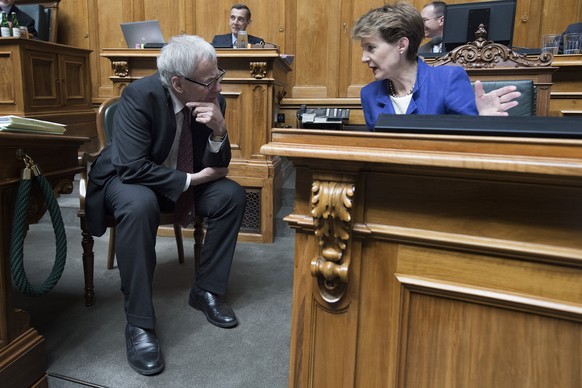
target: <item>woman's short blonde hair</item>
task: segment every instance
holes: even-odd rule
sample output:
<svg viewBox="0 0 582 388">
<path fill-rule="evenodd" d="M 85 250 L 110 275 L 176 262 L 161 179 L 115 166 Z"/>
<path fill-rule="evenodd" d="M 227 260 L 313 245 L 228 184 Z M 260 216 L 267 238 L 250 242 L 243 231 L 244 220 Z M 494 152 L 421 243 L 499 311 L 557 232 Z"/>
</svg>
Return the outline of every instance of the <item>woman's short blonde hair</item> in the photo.
<svg viewBox="0 0 582 388">
<path fill-rule="evenodd" d="M 372 9 L 360 17 L 356 20 L 352 29 L 352 39 L 358 39 L 367 38 L 379 33 L 382 38 L 388 43 L 393 44 L 397 43 L 401 38 L 406 37 L 409 41 L 409 47 L 407 53 L 407 59 L 411 61 L 416 60 L 418 49 L 424 36 L 424 24 L 420 13 L 410 4 L 401 2 L 396 4 L 388 4 L 378 8 Z"/>
</svg>

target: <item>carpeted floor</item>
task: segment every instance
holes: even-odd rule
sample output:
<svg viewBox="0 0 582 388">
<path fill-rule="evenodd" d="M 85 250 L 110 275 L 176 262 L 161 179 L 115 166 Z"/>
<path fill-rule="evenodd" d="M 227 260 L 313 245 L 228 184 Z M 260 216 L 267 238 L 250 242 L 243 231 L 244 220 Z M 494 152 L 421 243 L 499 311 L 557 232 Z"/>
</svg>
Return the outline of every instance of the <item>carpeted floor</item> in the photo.
<svg viewBox="0 0 582 388">
<path fill-rule="evenodd" d="M 288 376 L 294 242 L 292 232 L 279 221 L 277 236 L 273 244 L 238 243 L 232 269 L 227 300 L 237 314 L 240 324 L 232 329 L 221 329 L 210 324 L 202 313 L 189 307 L 187 301 L 193 275 L 193 263 L 192 240 L 185 239 L 186 263 L 180 265 L 177 260 L 174 238 L 158 238 L 158 263 L 155 276 L 154 299 L 158 320 L 157 331 L 166 362 L 165 370 L 157 376 L 147 377 L 139 375 L 130 368 L 126 360 L 124 332 L 125 322 L 117 269 L 107 270 L 105 265 L 108 236 L 95 239 L 95 282 L 96 304 L 90 308 L 84 306 L 80 234 L 76 217 L 64 214 L 68 244 L 67 264 L 58 285 L 45 296 L 34 298 L 23 296 L 17 288 L 13 289 L 14 305 L 30 313 L 32 325 L 47 339 L 49 388 L 96 386 L 101 387 L 225 387 L 287 387 Z M 55 245 L 50 218 L 31 226 L 25 241 L 24 256 L 26 272 L 32 284 L 39 286 L 50 273 L 55 253 Z M 286 215 L 284 208 L 278 217 Z"/>
</svg>

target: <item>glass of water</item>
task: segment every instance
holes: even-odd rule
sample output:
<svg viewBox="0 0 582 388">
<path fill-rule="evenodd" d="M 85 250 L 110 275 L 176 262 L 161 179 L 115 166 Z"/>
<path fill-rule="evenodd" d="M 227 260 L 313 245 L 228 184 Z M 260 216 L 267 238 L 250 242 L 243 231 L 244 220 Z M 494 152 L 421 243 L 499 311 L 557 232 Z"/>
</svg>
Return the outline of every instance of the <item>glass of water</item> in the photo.
<svg viewBox="0 0 582 388">
<path fill-rule="evenodd" d="M 542 36 L 542 51 L 552 53 L 554 56 L 558 54 L 559 42 L 560 44 L 561 35 L 559 34 L 547 34 Z"/>
</svg>

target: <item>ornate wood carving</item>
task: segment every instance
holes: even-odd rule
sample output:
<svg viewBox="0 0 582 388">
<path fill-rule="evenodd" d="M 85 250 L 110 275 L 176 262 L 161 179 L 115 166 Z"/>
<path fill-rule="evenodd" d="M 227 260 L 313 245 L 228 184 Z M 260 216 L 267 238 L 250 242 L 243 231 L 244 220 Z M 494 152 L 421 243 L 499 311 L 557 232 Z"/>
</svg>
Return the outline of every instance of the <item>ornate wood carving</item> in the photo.
<svg viewBox="0 0 582 388">
<path fill-rule="evenodd" d="M 266 77 L 267 71 L 267 63 L 265 62 L 250 62 L 250 74 L 253 78 L 257 79 L 261 79 Z"/>
<path fill-rule="evenodd" d="M 128 61 L 124 60 L 126 61 L 112 61 L 112 69 L 115 75 L 115 76 L 122 77 L 127 77 L 129 74 L 129 70 Z"/>
<path fill-rule="evenodd" d="M 487 40 L 487 32 L 481 23 L 476 33 L 477 40 L 458 47 L 444 56 L 437 58 L 434 62 L 434 66 L 444 65 L 450 63 L 459 64 L 466 68 L 493 68 L 500 64 L 508 65 L 505 62 L 513 63 L 514 67 L 531 67 L 550 66 L 553 60 L 553 54 L 546 52 L 534 59 L 528 59 L 525 54 L 519 54 L 513 51 L 504 45 Z"/>
<path fill-rule="evenodd" d="M 312 215 L 314 219 L 315 235 L 319 240 L 319 254 L 311 263 L 311 274 L 317 278 L 320 292 L 323 299 L 329 303 L 336 303 L 341 299 L 345 292 L 349 276 L 349 263 L 348 246 L 352 233 L 351 214 L 353 197 L 355 189 L 354 185 L 350 183 L 322 181 L 315 180 L 312 185 Z"/>
</svg>

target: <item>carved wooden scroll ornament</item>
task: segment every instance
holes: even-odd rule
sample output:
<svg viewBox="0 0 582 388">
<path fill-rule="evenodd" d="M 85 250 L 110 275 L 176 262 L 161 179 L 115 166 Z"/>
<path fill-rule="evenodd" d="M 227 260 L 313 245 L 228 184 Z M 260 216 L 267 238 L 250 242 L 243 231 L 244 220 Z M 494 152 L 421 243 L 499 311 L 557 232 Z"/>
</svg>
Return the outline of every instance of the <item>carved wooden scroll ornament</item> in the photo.
<svg viewBox="0 0 582 388">
<path fill-rule="evenodd" d="M 481 23 L 476 33 L 476 40 L 456 48 L 447 54 L 434 60 L 433 66 L 438 66 L 450 63 L 459 64 L 466 68 L 492 68 L 504 62 L 512 62 L 515 67 L 538 67 L 551 65 L 554 56 L 546 51 L 536 58 L 532 59 L 527 58 L 525 54 L 519 54 L 513 51 L 504 45 L 487 40 L 487 32 Z"/>
<path fill-rule="evenodd" d="M 314 181 L 312 185 L 312 215 L 314 219 L 315 235 L 319 240 L 319 254 L 311 263 L 311 274 L 317 278 L 321 295 L 328 303 L 334 303 L 340 300 L 345 292 L 349 276 L 349 265 L 348 244 L 351 238 L 352 228 L 351 218 L 352 200 L 355 189 L 354 184 L 339 182 Z"/>
</svg>

